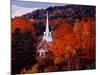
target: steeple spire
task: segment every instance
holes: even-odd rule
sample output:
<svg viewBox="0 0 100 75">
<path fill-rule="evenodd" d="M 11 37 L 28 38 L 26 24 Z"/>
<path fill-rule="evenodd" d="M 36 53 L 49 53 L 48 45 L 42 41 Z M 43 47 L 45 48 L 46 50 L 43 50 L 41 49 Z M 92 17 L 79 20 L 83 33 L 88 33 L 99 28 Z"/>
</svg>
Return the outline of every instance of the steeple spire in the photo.
<svg viewBox="0 0 100 75">
<path fill-rule="evenodd" d="M 49 32 L 49 28 L 48 17 L 48 11 L 47 13 L 46 16 L 47 14 L 46 25 L 46 32 Z"/>
</svg>

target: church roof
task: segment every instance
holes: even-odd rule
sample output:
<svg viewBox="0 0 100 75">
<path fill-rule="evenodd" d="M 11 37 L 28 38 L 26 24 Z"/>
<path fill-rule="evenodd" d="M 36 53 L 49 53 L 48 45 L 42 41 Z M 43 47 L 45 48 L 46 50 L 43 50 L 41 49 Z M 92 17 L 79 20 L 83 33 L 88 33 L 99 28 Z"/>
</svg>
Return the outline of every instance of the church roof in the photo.
<svg viewBox="0 0 100 75">
<path fill-rule="evenodd" d="M 49 50 L 50 46 L 51 43 L 49 43 L 45 41 L 43 42 L 42 42 L 38 45 L 37 50 L 41 49 L 42 48 L 46 50 Z"/>
</svg>

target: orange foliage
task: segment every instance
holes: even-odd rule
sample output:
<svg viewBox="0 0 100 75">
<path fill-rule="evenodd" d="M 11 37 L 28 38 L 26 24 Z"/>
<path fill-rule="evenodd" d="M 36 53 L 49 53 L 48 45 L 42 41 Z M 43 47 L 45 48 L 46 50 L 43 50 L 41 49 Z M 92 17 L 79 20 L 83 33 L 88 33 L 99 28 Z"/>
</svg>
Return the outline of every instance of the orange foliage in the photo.
<svg viewBox="0 0 100 75">
<path fill-rule="evenodd" d="M 49 65 L 45 67 L 44 68 L 44 72 L 49 72 L 56 71 L 57 69 L 57 67 L 54 67 L 58 65 L 63 65 L 63 63 L 67 63 L 67 60 L 68 62 L 71 58 L 73 59 L 77 53 L 76 53 L 78 49 L 84 50 L 85 53 L 86 51 L 86 57 L 92 58 L 95 59 L 95 40 L 96 42 L 95 33 L 95 23 L 94 19 L 88 18 L 84 18 L 86 19 L 82 19 L 82 21 L 78 20 L 78 19 L 75 21 L 73 26 L 72 29 L 70 29 L 69 24 L 64 20 L 60 19 L 53 21 L 51 19 L 50 25 L 56 24 L 53 26 L 57 26 L 57 27 L 54 32 L 54 38 L 53 42 L 50 47 L 50 49 L 51 55 L 48 55 L 47 58 L 43 59 L 38 59 L 40 58 L 36 57 L 38 62 L 38 65 L 36 65 L 30 69 L 28 70 L 23 69 L 21 72 L 22 73 L 31 73 L 38 72 L 38 69 L 39 65 L 45 66 L 48 61 Z M 32 25 L 32 22 L 19 18 L 18 18 L 12 21 L 12 31 L 15 31 L 16 27 L 17 28 L 21 29 L 21 32 L 26 32 L 24 31 L 32 30 L 33 33 L 35 29 L 34 28 Z M 53 64 L 52 66 L 50 62 L 53 62 Z M 57 22 L 58 21 L 60 22 Z"/>
<path fill-rule="evenodd" d="M 25 68 L 19 73 L 23 74 L 27 74 L 32 73 L 37 73 L 38 71 L 38 65 L 35 65 L 31 67 L 31 69 L 26 70 Z"/>
<path fill-rule="evenodd" d="M 56 71 L 57 67 L 51 65 L 47 67 L 44 69 L 44 72 L 52 72 Z"/>
<path fill-rule="evenodd" d="M 73 56 L 74 53 L 75 55 L 76 50 L 79 49 L 84 49 L 87 53 L 88 57 L 94 58 L 90 56 L 95 56 L 95 34 L 92 33 L 95 33 L 95 20 L 90 18 L 86 18 L 85 20 L 81 21 L 77 19 L 76 20 L 73 27 L 73 30 L 70 31 L 68 30 L 69 28 L 67 24 L 68 23 L 63 22 L 56 30 L 55 32 L 55 36 L 56 40 L 53 41 L 56 41 L 52 44 L 51 49 L 53 53 L 55 61 L 53 61 L 57 64 L 61 64 L 63 61 L 63 59 L 68 59 L 69 55 L 70 57 L 69 52 L 71 52 Z M 68 47 L 70 48 L 68 52 Z M 91 21 L 92 19 L 92 23 Z"/>
<path fill-rule="evenodd" d="M 61 24 L 57 29 L 55 32 L 55 38 L 61 39 L 59 38 L 62 38 L 66 33 L 67 35 L 68 29 L 68 27 L 66 23 L 61 23 Z"/>
<path fill-rule="evenodd" d="M 35 29 L 32 22 L 24 19 L 25 18 L 17 17 L 14 19 L 13 19 L 11 23 L 12 27 L 12 32 L 13 32 L 17 29 L 15 28 L 19 28 L 21 32 L 32 31 L 32 35 L 34 35 L 35 31 Z"/>
</svg>

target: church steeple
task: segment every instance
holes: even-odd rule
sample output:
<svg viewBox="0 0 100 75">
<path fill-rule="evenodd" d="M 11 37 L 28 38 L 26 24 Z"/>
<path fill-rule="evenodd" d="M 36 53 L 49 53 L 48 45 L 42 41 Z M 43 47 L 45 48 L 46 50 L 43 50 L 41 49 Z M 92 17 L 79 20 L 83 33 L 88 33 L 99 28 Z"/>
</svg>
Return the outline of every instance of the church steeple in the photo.
<svg viewBox="0 0 100 75">
<path fill-rule="evenodd" d="M 48 23 L 49 25 L 48 20 L 48 11 L 47 13 L 46 16 L 47 14 L 46 25 L 46 32 L 49 32 L 49 27 Z"/>
<path fill-rule="evenodd" d="M 48 13 L 47 11 L 46 18 L 46 29 L 44 33 L 43 40 L 45 40 L 47 42 L 52 42 L 52 38 L 51 33 L 49 30 L 49 24 L 48 17 Z"/>
</svg>

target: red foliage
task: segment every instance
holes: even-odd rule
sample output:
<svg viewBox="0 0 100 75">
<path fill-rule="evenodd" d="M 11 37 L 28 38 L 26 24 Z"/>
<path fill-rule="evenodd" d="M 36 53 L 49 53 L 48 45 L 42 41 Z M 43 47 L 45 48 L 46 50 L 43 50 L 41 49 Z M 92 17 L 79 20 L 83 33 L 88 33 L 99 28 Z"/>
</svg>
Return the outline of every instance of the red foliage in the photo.
<svg viewBox="0 0 100 75">
<path fill-rule="evenodd" d="M 13 32 L 17 29 L 15 28 L 19 28 L 21 32 L 23 32 L 32 31 L 32 35 L 36 34 L 35 33 L 35 29 L 33 25 L 33 22 L 32 21 L 24 20 L 26 19 L 19 17 L 17 17 L 13 19 L 11 23 L 12 27 L 12 32 Z"/>
<path fill-rule="evenodd" d="M 51 65 L 47 67 L 44 69 L 44 72 L 53 72 L 57 70 L 57 67 Z"/>
<path fill-rule="evenodd" d="M 81 21 L 77 19 L 75 21 L 73 26 L 70 26 L 72 25 L 68 23 L 70 22 L 66 22 L 67 20 L 68 19 L 64 20 L 62 19 L 52 20 L 48 21 L 50 22 L 50 25 L 54 26 L 55 29 L 54 34 L 54 38 L 53 42 L 50 47 L 50 53 L 52 54 L 47 56 L 48 59 L 45 59 L 45 61 L 42 60 L 37 63 L 38 64 L 42 64 L 43 67 L 46 63 L 48 61 L 53 63 L 53 65 L 51 65 L 51 63 L 44 68 L 44 72 L 48 72 L 57 71 L 57 67 L 54 66 L 61 65 L 59 66 L 63 65 L 65 69 L 66 69 L 68 65 L 64 65 L 64 64 L 68 64 L 68 62 L 75 61 L 73 63 L 76 64 L 74 63 L 78 60 L 76 59 L 77 57 L 77 50 L 80 49 L 84 52 L 86 52 L 86 55 L 84 55 L 85 58 L 94 59 L 95 61 L 95 47 L 96 49 L 95 44 L 96 44 L 95 40 L 96 42 L 95 31 L 95 20 L 92 18 L 86 17 L 88 18 L 83 18 L 82 21 Z M 33 21 L 29 21 L 22 18 L 14 18 L 16 19 L 12 20 L 12 32 L 14 32 L 16 28 L 19 28 L 21 32 L 23 32 L 32 31 L 32 33 L 33 37 L 35 33 L 35 30 L 34 26 Z M 34 70 L 30 70 L 27 72 L 38 72 L 38 67 L 41 67 L 39 66 L 35 68 L 32 69 Z M 44 20 L 39 20 L 40 23 L 40 21 L 44 23 L 46 21 Z M 75 58 L 75 59 L 70 61 L 68 60 L 72 59 Z M 71 64 L 69 66 L 72 64 L 71 62 Z M 40 62 L 42 63 L 39 63 Z"/>
</svg>

